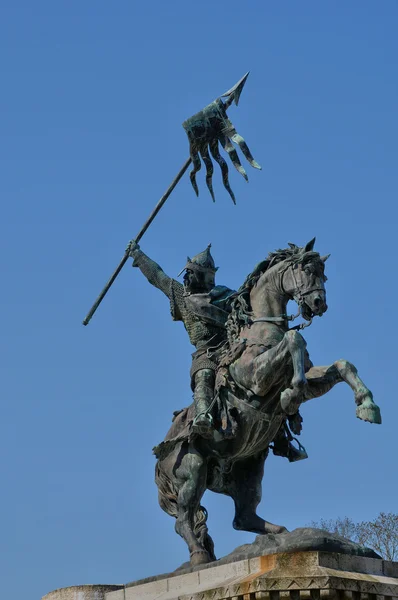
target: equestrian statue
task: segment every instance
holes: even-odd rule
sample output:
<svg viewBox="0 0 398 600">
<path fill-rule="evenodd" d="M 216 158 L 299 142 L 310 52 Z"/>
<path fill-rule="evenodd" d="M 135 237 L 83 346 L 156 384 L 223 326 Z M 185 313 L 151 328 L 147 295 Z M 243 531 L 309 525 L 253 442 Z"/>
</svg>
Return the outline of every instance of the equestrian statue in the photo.
<svg viewBox="0 0 398 600">
<path fill-rule="evenodd" d="M 380 410 L 373 400 L 372 394 L 358 375 L 356 367 L 343 358 L 328 366 L 313 366 L 300 330 L 312 323 L 313 317 L 323 315 L 327 310 L 325 284 L 325 263 L 328 257 L 314 252 L 315 238 L 302 247 L 290 243 L 288 248 L 271 252 L 248 276 L 238 291 L 215 285 L 216 267 L 209 247 L 185 263 L 183 284 L 167 276 L 158 264 L 144 254 L 135 241 L 130 242 L 127 251 L 149 282 L 161 290 L 169 298 L 172 318 L 183 323 L 195 348 L 190 375 L 194 402 L 185 409 L 176 412 L 166 439 L 153 449 L 158 459 L 155 474 L 161 508 L 176 519 L 175 529 L 188 545 L 192 566 L 216 560 L 214 546 L 206 525 L 207 512 L 200 502 L 206 489 L 230 496 L 235 504 L 234 528 L 261 534 L 287 532 L 286 528 L 269 522 L 257 515 L 256 510 L 261 499 L 264 464 L 270 450 L 292 462 L 306 458 L 305 448 L 293 437 L 300 434 L 303 422 L 298 409 L 302 403 L 325 394 L 339 382 L 346 382 L 354 392 L 357 418 L 373 423 L 381 423 Z M 294 300 L 299 308 L 297 316 L 288 316 L 286 310 L 289 300 Z M 289 323 L 301 314 L 305 323 L 289 329 Z"/>
<path fill-rule="evenodd" d="M 341 358 L 328 366 L 313 366 L 301 331 L 312 322 L 313 317 L 323 315 L 327 310 L 325 286 L 325 263 L 328 257 L 314 251 L 314 239 L 301 248 L 294 244 L 271 253 L 255 267 L 237 291 L 214 283 L 217 269 L 209 247 L 186 262 L 182 282 L 167 276 L 158 264 L 141 251 L 139 242 L 191 164 L 190 180 L 195 193 L 199 193 L 196 176 L 203 163 L 206 170 L 206 184 L 214 202 L 215 198 L 212 181 L 215 160 L 220 169 L 224 186 L 235 204 L 236 199 L 230 185 L 227 162 L 220 153 L 220 146 L 224 149 L 236 170 L 247 180 L 247 176 L 234 145 L 238 147 L 251 166 L 260 169 L 242 136 L 238 133 L 226 113 L 232 104 L 237 105 L 248 76 L 248 72 L 237 84 L 183 123 L 189 142 L 189 157 L 136 236 L 129 244 L 123 257 L 83 321 L 87 326 L 129 257 L 148 280 L 168 297 L 173 320 L 182 322 L 194 347 L 190 376 L 193 399 L 192 405 L 174 413 L 172 424 L 165 438 L 154 450 L 157 460 L 155 476 L 161 508 L 175 519 L 176 531 L 188 545 L 192 566 L 215 561 L 214 546 L 207 527 L 207 512 L 200 502 L 206 489 L 230 496 L 235 504 L 234 528 L 260 534 L 279 534 L 287 531 L 283 526 L 270 523 L 257 515 L 256 510 L 261 498 L 261 485 L 265 461 L 270 451 L 293 462 L 307 458 L 305 449 L 297 440 L 303 426 L 299 408 L 302 403 L 325 394 L 338 383 L 345 382 L 353 389 L 357 418 L 373 423 L 381 423 L 380 411 L 353 364 Z M 286 314 L 287 305 L 292 299 L 298 304 L 298 313 L 294 317 Z M 301 315 L 305 323 L 290 327 L 290 323 Z"/>
</svg>

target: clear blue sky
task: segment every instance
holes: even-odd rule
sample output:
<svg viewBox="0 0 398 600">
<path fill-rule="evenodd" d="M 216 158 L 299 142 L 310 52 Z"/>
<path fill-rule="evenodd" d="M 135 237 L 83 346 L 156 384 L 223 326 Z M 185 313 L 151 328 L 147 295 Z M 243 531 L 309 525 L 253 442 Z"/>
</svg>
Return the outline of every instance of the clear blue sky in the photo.
<svg viewBox="0 0 398 600">
<path fill-rule="evenodd" d="M 80 323 L 132 238 L 187 157 L 188 145 L 181 123 L 235 83 L 249 69 L 251 73 L 238 108 L 231 108 L 230 117 L 263 167 L 262 173 L 248 167 L 249 185 L 231 168 L 231 182 L 239 203 L 235 208 L 215 176 L 217 203 L 213 206 L 200 173 L 201 196 L 196 199 L 186 176 L 142 241 L 142 248 L 175 277 L 187 259 L 212 241 L 219 282 L 235 288 L 266 253 L 291 241 L 301 245 L 316 235 L 319 252 L 333 254 L 327 264 L 329 312 L 306 330 L 309 351 L 315 364 L 328 364 L 341 357 L 354 361 L 382 409 L 384 423 L 380 428 L 356 420 L 352 392 L 341 384 L 325 397 L 303 406 L 304 426 L 302 440 L 311 458 L 293 465 L 274 456 L 266 464 L 261 515 L 292 529 L 315 519 L 348 515 L 357 520 L 373 518 L 380 510 L 397 512 L 396 427 L 398 420 L 396 375 L 397 217 L 397 30 L 398 8 L 395 1 L 305 2 L 132 2 L 19 0 L 3 4 L 0 28 L 1 62 L 1 273 L 3 280 L 1 315 L 0 566 L 3 596 L 17 599 L 37 598 L 55 588 L 82 583 L 120 583 L 175 569 L 188 557 L 185 545 L 174 532 L 174 521 L 158 508 L 151 448 L 163 438 L 174 410 L 190 403 L 189 372 L 191 347 L 182 325 L 171 322 L 167 300 L 147 283 L 137 270 L 126 267 L 88 328 Z M 218 557 L 255 537 L 232 529 L 233 501 L 207 493 L 204 500 Z"/>
</svg>

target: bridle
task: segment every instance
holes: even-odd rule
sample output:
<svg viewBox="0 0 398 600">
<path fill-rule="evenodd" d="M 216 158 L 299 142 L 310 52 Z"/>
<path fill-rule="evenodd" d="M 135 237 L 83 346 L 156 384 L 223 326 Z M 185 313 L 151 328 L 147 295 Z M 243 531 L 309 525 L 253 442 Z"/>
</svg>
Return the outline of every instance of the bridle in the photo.
<svg viewBox="0 0 398 600">
<path fill-rule="evenodd" d="M 306 288 L 305 291 L 302 291 L 305 286 L 301 274 L 301 270 L 296 268 L 299 264 L 289 264 L 281 273 L 281 289 L 285 292 L 283 285 L 283 277 L 288 269 L 291 268 L 295 287 L 298 293 L 293 296 L 295 300 L 300 307 L 304 304 L 305 300 L 305 296 L 311 293 L 316 291 L 320 291 L 325 292 L 324 288 L 321 288 L 317 286 L 314 286 L 310 288 Z M 296 272 L 300 276 L 296 278 Z"/>
<path fill-rule="evenodd" d="M 302 277 L 300 269 L 296 269 L 298 263 L 295 264 L 291 262 L 278 272 L 280 284 L 280 287 L 284 294 L 287 295 L 283 283 L 284 276 L 290 268 L 291 270 L 296 292 L 293 297 L 299 308 L 297 314 L 293 315 L 281 315 L 274 317 L 260 317 L 252 321 L 252 323 L 261 322 L 269 322 L 282 323 L 286 321 L 290 322 L 293 321 L 302 314 L 302 308 L 305 302 L 305 297 L 309 294 L 315 291 L 320 291 L 324 292 L 324 288 L 314 286 L 310 288 L 306 288 L 305 284 Z M 312 316 L 309 321 L 290 328 L 290 330 L 301 330 L 312 325 Z"/>
</svg>

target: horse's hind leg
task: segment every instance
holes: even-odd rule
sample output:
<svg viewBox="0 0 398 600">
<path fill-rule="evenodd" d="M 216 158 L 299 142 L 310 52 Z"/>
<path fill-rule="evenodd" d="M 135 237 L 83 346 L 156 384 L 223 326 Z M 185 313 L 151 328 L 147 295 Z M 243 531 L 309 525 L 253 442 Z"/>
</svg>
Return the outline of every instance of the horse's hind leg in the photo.
<svg viewBox="0 0 398 600">
<path fill-rule="evenodd" d="M 324 395 L 338 383 L 345 382 L 349 385 L 354 392 L 356 404 L 357 404 L 356 414 L 359 419 L 373 423 L 381 423 L 380 408 L 374 403 L 372 394 L 362 380 L 358 375 L 356 367 L 345 359 L 341 359 L 334 362 L 332 365 L 324 367 L 312 367 L 306 374 L 308 385 L 305 393 L 305 397 L 304 401 Z"/>
<path fill-rule="evenodd" d="M 206 519 L 206 511 L 200 505 L 200 501 L 206 488 L 207 466 L 205 460 L 195 448 L 189 446 L 175 470 L 179 490 L 177 500 L 178 512 L 175 527 L 176 532 L 186 541 L 189 549 L 192 564 L 203 564 L 215 560 L 212 541 L 207 532 Z"/>
<path fill-rule="evenodd" d="M 258 516 L 256 511 L 257 507 L 261 500 L 262 492 L 262 481 L 264 469 L 264 463 L 268 453 L 268 449 L 255 456 L 235 462 L 229 474 L 225 476 L 225 484 L 222 493 L 229 495 L 234 500 L 235 506 L 235 515 L 233 523 L 233 527 L 237 530 L 242 530 L 261 534 L 274 533 L 272 534 L 282 533 L 287 531 L 285 527 L 273 524 Z"/>
</svg>

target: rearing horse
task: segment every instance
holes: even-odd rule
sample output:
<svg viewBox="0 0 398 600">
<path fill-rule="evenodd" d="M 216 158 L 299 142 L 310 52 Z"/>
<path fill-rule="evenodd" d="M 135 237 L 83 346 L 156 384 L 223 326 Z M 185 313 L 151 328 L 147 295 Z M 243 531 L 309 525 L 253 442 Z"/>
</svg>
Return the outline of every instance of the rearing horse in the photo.
<svg viewBox="0 0 398 600">
<path fill-rule="evenodd" d="M 214 438 L 210 440 L 190 435 L 190 427 L 193 417 L 193 407 L 189 407 L 177 415 L 166 437 L 164 444 L 169 444 L 170 452 L 161 454 L 156 466 L 156 482 L 158 486 L 160 507 L 176 519 L 175 529 L 188 545 L 192 564 L 201 564 L 215 560 L 214 546 L 206 525 L 207 512 L 199 503 L 206 489 L 230 496 L 235 502 L 234 528 L 261 534 L 285 532 L 286 528 L 266 521 L 257 515 L 256 510 L 261 499 L 264 464 L 270 445 L 276 438 L 288 419 L 298 434 L 301 428 L 298 410 L 301 403 L 325 394 L 338 383 L 344 381 L 352 388 L 357 406 L 356 414 L 360 419 L 374 423 L 381 423 L 380 410 L 374 402 L 370 391 L 359 377 L 356 368 L 346 360 L 340 359 L 329 366 L 313 367 L 306 349 L 306 342 L 297 329 L 289 329 L 286 308 L 289 300 L 295 300 L 304 319 L 311 322 L 313 316 L 320 316 L 327 310 L 324 267 L 326 258 L 313 251 L 315 239 L 302 248 L 290 244 L 290 248 L 272 253 L 249 275 L 235 298 L 227 325 L 229 336 L 229 350 L 223 360 L 217 398 L 219 410 L 214 415 Z M 225 420 L 235 423 L 234 433 L 226 435 Z"/>
</svg>

